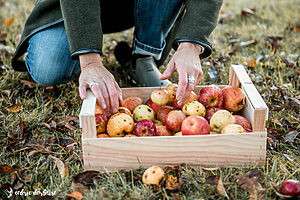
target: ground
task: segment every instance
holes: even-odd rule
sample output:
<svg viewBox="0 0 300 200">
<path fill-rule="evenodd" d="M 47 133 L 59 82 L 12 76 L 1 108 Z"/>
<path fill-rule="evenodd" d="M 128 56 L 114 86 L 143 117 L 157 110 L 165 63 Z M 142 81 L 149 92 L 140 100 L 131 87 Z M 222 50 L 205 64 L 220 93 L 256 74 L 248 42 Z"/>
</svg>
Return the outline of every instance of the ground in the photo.
<svg viewBox="0 0 300 200">
<path fill-rule="evenodd" d="M 215 30 L 211 39 L 214 49 L 212 56 L 201 61 L 205 75 L 202 84 L 228 84 L 228 69 L 231 64 L 241 64 L 245 66 L 247 72 L 270 109 L 266 126 L 268 131 L 267 156 L 264 167 L 230 168 L 206 169 L 202 167 L 189 167 L 181 166 L 169 169 L 168 173 L 180 178 L 182 185 L 175 190 L 170 190 L 164 184 L 157 187 L 144 186 L 141 182 L 141 175 L 143 169 L 132 171 L 120 171 L 96 175 L 91 172 L 88 177 L 78 173 L 83 172 L 82 153 L 80 146 L 81 132 L 77 117 L 80 111 L 81 102 L 77 89 L 77 80 L 61 86 L 45 88 L 32 83 L 27 74 L 13 71 L 10 64 L 11 55 L 17 44 L 16 40 L 22 30 L 25 20 L 33 6 L 33 1 L 27 0 L 11 0 L 0 3 L 0 115 L 0 199 L 6 199 L 9 189 L 28 191 L 45 190 L 55 193 L 55 198 L 63 199 L 67 196 L 78 195 L 77 199 L 81 198 L 80 194 L 84 194 L 83 199 L 225 199 L 224 190 L 216 187 L 216 183 L 219 177 L 230 199 L 255 199 L 257 193 L 257 198 L 272 199 L 279 199 L 279 187 L 283 180 L 290 179 L 300 179 L 299 134 L 299 104 L 300 97 L 299 78 L 300 16 L 299 11 L 300 7 L 299 0 L 284 0 L 264 1 L 228 0 L 223 3 L 219 24 Z M 130 42 L 132 29 L 118 34 L 105 35 L 104 54 L 103 58 L 106 66 L 113 72 L 121 87 L 127 87 L 133 84 L 127 79 L 126 74 L 114 58 L 113 49 L 116 43 L 123 40 Z M 78 193 L 73 193 L 75 182 L 90 186 L 88 190 Z M 246 181 L 243 187 L 237 182 L 247 171 L 245 177 Z M 15 195 L 16 199 L 23 198 L 32 199 L 33 195 L 27 196 Z M 176 74 L 171 81 L 177 82 Z M 217 77 L 210 76 L 210 74 L 218 73 Z"/>
</svg>

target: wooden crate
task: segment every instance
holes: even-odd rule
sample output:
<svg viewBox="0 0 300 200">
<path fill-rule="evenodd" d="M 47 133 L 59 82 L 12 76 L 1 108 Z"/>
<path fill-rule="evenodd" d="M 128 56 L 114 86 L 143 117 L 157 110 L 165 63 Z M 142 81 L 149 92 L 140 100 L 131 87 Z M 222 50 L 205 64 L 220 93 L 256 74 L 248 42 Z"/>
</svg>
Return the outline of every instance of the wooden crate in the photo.
<svg viewBox="0 0 300 200">
<path fill-rule="evenodd" d="M 94 169 L 102 171 L 106 170 L 123 169 L 134 169 L 140 166 L 147 167 L 154 165 L 162 166 L 169 166 L 184 163 L 188 165 L 215 166 L 226 167 L 230 166 L 243 167 L 251 165 L 263 166 L 265 162 L 266 152 L 266 141 L 267 135 L 265 127 L 265 122 L 267 118 L 268 109 L 265 103 L 248 76 L 243 66 L 239 65 L 233 65 L 230 67 L 229 80 L 229 85 L 237 86 L 242 88 L 246 95 L 246 105 L 242 111 L 242 115 L 246 117 L 252 124 L 253 132 L 242 134 L 219 134 L 192 136 L 167 136 L 145 137 L 113 138 L 96 138 L 96 126 L 94 117 L 96 100 L 94 95 L 88 91 L 88 98 L 83 101 L 80 116 L 80 121 L 82 129 L 82 144 L 84 164 L 85 169 Z M 149 98 L 152 91 L 157 88 L 123 88 L 123 98 L 130 96 L 139 96 L 145 101 Z M 203 86 L 198 86 L 195 90 L 197 95 Z"/>
</svg>

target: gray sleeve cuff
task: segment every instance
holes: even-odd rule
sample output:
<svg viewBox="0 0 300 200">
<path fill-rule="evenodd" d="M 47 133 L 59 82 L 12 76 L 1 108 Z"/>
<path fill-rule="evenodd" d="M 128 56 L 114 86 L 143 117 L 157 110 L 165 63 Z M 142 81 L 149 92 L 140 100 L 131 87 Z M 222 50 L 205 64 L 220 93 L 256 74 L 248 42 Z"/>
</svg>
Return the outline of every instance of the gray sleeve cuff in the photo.
<svg viewBox="0 0 300 200">
<path fill-rule="evenodd" d="M 176 50 L 178 47 L 178 43 L 183 42 L 190 42 L 198 44 L 204 47 L 204 51 L 200 54 L 200 58 L 202 59 L 207 57 L 211 55 L 212 51 L 212 49 L 211 45 L 199 40 L 196 40 L 188 38 L 182 38 L 178 39 L 174 39 L 176 40 L 173 42 L 173 48 Z"/>
<path fill-rule="evenodd" d="M 81 50 L 75 51 L 75 52 L 71 54 L 71 57 L 74 59 L 78 59 L 78 56 L 82 54 L 93 53 L 99 53 L 101 56 L 102 52 L 100 50 L 94 49 L 83 49 Z"/>
</svg>

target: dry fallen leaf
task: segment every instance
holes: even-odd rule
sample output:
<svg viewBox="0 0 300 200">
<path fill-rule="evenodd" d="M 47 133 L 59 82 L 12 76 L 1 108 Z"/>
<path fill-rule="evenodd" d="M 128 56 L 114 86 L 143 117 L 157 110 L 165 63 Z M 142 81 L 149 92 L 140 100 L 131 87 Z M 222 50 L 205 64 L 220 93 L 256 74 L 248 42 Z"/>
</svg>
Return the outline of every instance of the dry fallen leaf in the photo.
<svg viewBox="0 0 300 200">
<path fill-rule="evenodd" d="M 38 84 L 32 81 L 26 80 L 20 80 L 21 83 L 25 86 L 30 87 L 28 88 L 33 88 L 38 85 Z"/>
<path fill-rule="evenodd" d="M 60 159 L 53 156 L 50 156 L 50 159 L 51 157 L 54 161 L 59 171 L 62 178 L 63 179 L 69 175 L 68 165 L 67 165 Z"/>
<path fill-rule="evenodd" d="M 247 66 L 253 68 L 257 67 L 256 66 L 256 60 L 251 60 L 249 61 Z"/>
<path fill-rule="evenodd" d="M 23 109 L 22 106 L 21 106 L 17 104 L 14 104 L 12 105 L 4 107 L 10 112 L 15 112 L 15 113 L 19 112 Z"/>
<path fill-rule="evenodd" d="M 80 192 L 76 191 L 74 191 L 70 194 L 66 194 L 67 197 L 69 197 L 73 198 L 77 200 L 81 200 L 83 196 Z"/>
<path fill-rule="evenodd" d="M 19 171 L 22 170 L 20 167 L 16 166 L 12 166 L 12 167 L 5 164 L 1 165 L 0 166 L 0 173 L 10 173 L 15 171 Z"/>
<path fill-rule="evenodd" d="M 4 27 L 2 28 L 5 28 L 9 26 L 13 23 L 15 19 L 13 18 L 9 18 L 5 19 L 5 20 L 2 26 Z"/>
<path fill-rule="evenodd" d="M 168 175 L 166 180 L 165 189 L 172 190 L 177 190 L 179 185 L 179 183 L 177 177 L 176 177 L 172 175 Z"/>
<path fill-rule="evenodd" d="M 229 198 L 228 194 L 227 194 L 222 181 L 221 177 L 216 175 L 214 175 L 212 176 L 207 177 L 205 183 L 209 184 L 214 185 L 217 187 L 217 192 L 218 190 L 219 195 L 226 197 L 228 200 Z"/>
<path fill-rule="evenodd" d="M 245 175 L 240 175 L 236 176 L 237 179 L 237 183 L 244 189 L 250 193 L 249 200 L 255 200 L 263 198 L 265 190 L 260 184 L 258 181 L 261 175 L 261 173 L 260 171 L 256 169 L 252 169 L 244 174 Z"/>
</svg>

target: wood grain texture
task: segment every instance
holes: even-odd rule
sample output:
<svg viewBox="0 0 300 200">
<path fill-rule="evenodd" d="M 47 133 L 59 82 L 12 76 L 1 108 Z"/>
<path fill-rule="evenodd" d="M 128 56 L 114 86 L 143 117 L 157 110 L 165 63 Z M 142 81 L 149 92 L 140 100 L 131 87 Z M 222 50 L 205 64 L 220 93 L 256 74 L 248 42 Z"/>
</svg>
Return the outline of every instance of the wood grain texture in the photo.
<svg viewBox="0 0 300 200">
<path fill-rule="evenodd" d="M 266 131 L 259 133 L 231 134 L 224 134 L 193 136 L 148 137 L 128 138 L 109 138 L 83 139 L 83 147 L 84 165 L 86 169 L 108 170 L 121 169 L 134 169 L 140 166 L 147 167 L 154 165 L 163 166 L 174 165 L 184 163 L 190 165 L 217 166 L 233 166 L 244 167 L 256 164 L 260 166 L 264 165 L 266 152 Z"/>
</svg>

